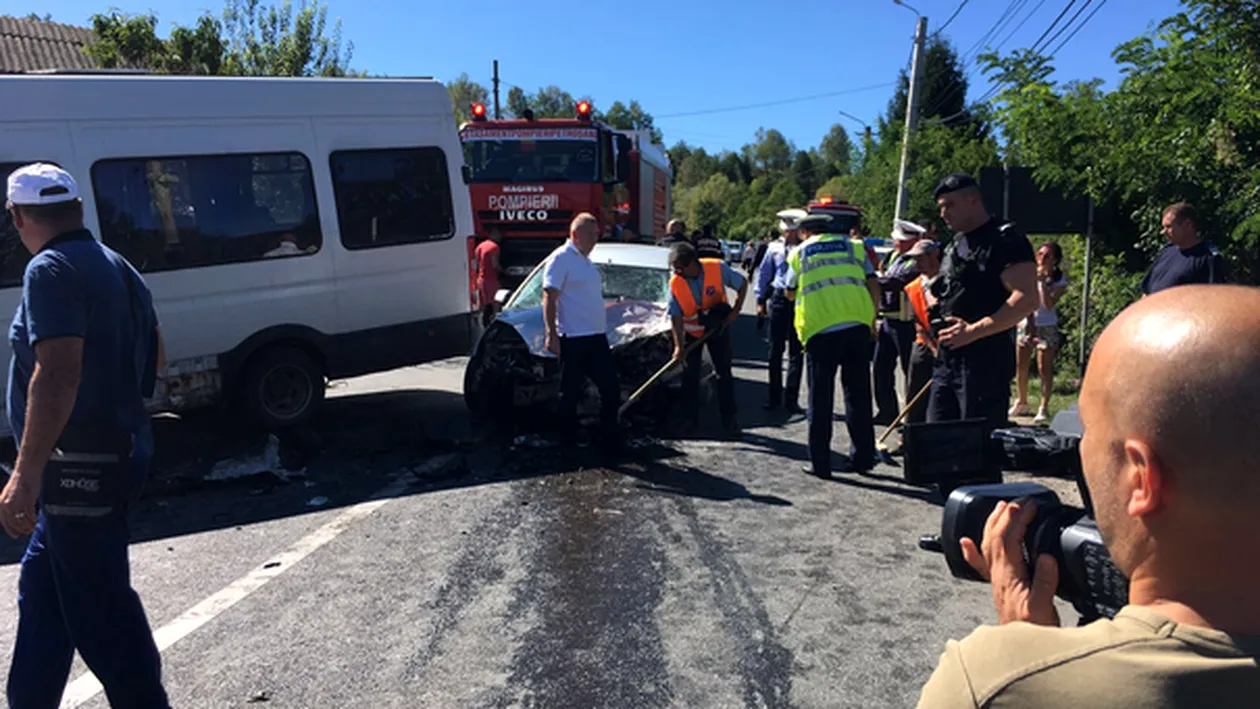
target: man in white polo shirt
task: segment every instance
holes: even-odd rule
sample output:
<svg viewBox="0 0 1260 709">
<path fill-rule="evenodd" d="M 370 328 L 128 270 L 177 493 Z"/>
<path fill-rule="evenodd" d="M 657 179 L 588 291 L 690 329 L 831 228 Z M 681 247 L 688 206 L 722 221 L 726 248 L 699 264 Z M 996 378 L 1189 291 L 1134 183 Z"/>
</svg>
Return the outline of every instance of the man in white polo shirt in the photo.
<svg viewBox="0 0 1260 709">
<path fill-rule="evenodd" d="M 620 400 L 620 389 L 606 332 L 607 325 L 601 275 L 588 256 L 599 239 L 599 226 L 595 216 L 582 212 L 571 221 L 569 241 L 549 255 L 543 274 L 543 305 L 546 328 L 546 348 L 560 358 L 561 374 L 559 409 L 563 430 L 570 436 L 577 434 L 576 408 L 583 395 L 585 381 L 589 378 L 598 386 L 601 402 L 602 445 L 610 451 L 620 446 L 617 417 Z"/>
</svg>

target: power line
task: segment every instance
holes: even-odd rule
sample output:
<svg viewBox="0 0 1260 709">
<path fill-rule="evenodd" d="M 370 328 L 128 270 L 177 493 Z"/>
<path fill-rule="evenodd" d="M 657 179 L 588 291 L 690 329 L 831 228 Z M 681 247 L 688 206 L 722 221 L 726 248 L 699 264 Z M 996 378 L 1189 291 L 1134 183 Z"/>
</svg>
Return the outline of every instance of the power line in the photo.
<svg viewBox="0 0 1260 709">
<path fill-rule="evenodd" d="M 968 4 L 969 0 L 963 0 L 957 8 L 941 26 L 933 33 L 932 37 L 935 37 L 941 34 L 959 14 L 966 5 Z"/>
<path fill-rule="evenodd" d="M 1076 2 L 1076 0 L 1070 0 L 1067 4 L 1051 24 L 1046 29 L 1038 39 L 1029 46 L 1030 51 L 1035 52 L 1039 51 L 1037 47 L 1050 33 Z"/>
<path fill-rule="evenodd" d="M 658 115 L 654 117 L 658 120 L 664 119 L 729 112 L 776 106 L 838 96 L 893 86 L 898 82 L 886 82 L 877 84 L 806 96 L 797 97 L 746 105 L 700 110 Z"/>
<path fill-rule="evenodd" d="M 999 44 L 995 49 L 996 51 L 1006 44 L 1037 12 L 1045 4 L 1046 0 L 1040 0 L 1030 13 L 1028 13 L 1020 23 Z"/>
<path fill-rule="evenodd" d="M 1093 17 L 1102 7 L 1106 4 L 1107 0 L 1100 0 L 1100 2 L 1090 14 L 1056 47 L 1052 54 L 1052 56 L 1057 54 Z"/>
<path fill-rule="evenodd" d="M 1068 22 L 1046 41 L 1042 48 L 1043 50 L 1058 39 L 1072 24 L 1084 12 L 1094 0 L 1085 0 L 1085 2 L 1068 21 Z"/>
</svg>

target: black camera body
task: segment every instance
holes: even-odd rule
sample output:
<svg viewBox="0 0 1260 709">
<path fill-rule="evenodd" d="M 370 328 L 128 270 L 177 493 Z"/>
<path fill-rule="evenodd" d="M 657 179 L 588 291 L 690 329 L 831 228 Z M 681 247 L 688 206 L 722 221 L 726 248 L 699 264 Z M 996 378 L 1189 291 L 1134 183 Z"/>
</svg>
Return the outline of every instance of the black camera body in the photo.
<svg viewBox="0 0 1260 709">
<path fill-rule="evenodd" d="M 955 489 L 946 501 L 938 544 L 953 575 L 958 578 L 979 581 L 983 580 L 963 558 L 959 542 L 966 536 L 980 543 L 988 516 L 1000 501 L 1012 501 L 1027 497 L 1034 501 L 1037 513 L 1024 538 L 1024 549 L 1030 570 L 1040 554 L 1051 554 L 1058 564 L 1059 582 L 1056 595 L 1072 604 L 1085 623 L 1102 617 L 1111 618 L 1127 603 L 1128 581 L 1111 560 L 1096 524 L 1084 509 L 1064 505 L 1052 490 L 1036 483 L 1008 483 L 964 486 Z M 931 548 L 935 545 L 928 541 L 924 546 Z"/>
<path fill-rule="evenodd" d="M 959 543 L 965 536 L 980 544 L 987 518 L 999 502 L 1032 498 L 1038 511 L 1024 538 L 1024 550 L 1031 569 L 1038 555 L 1051 554 L 1058 563 L 1059 584 L 1055 594 L 1072 604 L 1084 623 L 1103 617 L 1111 618 L 1127 603 L 1128 581 L 1111 560 L 1093 516 L 1092 500 L 1081 469 L 1079 447 L 1082 430 L 1074 407 L 1058 415 L 1049 430 L 1004 429 L 988 432 L 980 423 L 956 422 L 924 438 L 915 454 L 931 463 L 916 463 L 914 472 L 909 469 L 911 451 L 907 451 L 907 478 L 909 482 L 943 481 L 947 478 L 966 480 L 966 471 L 977 469 L 990 455 L 1003 455 L 1003 469 L 1030 469 L 1074 480 L 1084 508 L 1065 506 L 1051 489 L 1035 483 L 947 484 L 941 490 L 948 490 L 940 534 L 919 539 L 922 549 L 944 553 L 950 572 L 959 579 L 982 580 L 963 558 Z"/>
</svg>

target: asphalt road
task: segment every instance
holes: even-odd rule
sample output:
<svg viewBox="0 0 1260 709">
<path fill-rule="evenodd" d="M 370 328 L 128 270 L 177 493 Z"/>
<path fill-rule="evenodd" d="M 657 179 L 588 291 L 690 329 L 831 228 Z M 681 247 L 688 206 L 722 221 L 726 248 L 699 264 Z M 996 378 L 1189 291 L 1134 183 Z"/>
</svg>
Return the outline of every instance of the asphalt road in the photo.
<svg viewBox="0 0 1260 709">
<path fill-rule="evenodd" d="M 945 642 L 994 619 L 986 586 L 952 580 L 941 557 L 917 549 L 918 536 L 939 529 L 941 506 L 933 492 L 900 483 L 896 467 L 827 481 L 803 475 L 805 421 L 763 413 L 765 344 L 748 316 L 736 324 L 737 392 L 747 436 L 737 444 L 703 439 L 646 443 L 610 469 L 589 450 L 572 457 L 548 448 L 505 449 L 472 440 L 460 392 L 462 361 L 455 360 L 339 383 L 314 433 L 282 443 L 279 462 L 301 474 L 261 472 L 281 465 L 257 457 L 264 441 L 209 414 L 159 424 L 160 470 L 137 514 L 132 574 L 162 649 L 167 687 L 177 707 L 912 707 Z M 14 637 L 19 543 L 0 541 L 0 637 Z M 64 706 L 107 707 L 79 662 Z M 836 423 L 835 450 L 848 447 L 843 424 Z M 12 640 L 0 642 L 0 661 L 7 665 Z M 716 429 L 715 409 L 705 423 Z"/>
</svg>

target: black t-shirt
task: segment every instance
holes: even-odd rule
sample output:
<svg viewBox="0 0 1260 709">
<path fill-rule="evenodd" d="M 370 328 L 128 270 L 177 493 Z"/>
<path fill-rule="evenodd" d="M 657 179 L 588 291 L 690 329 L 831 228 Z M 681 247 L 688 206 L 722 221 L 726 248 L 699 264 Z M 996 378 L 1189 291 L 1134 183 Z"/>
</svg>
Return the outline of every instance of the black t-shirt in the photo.
<svg viewBox="0 0 1260 709">
<path fill-rule="evenodd" d="M 1171 287 L 1188 284 L 1223 283 L 1228 276 L 1226 263 L 1217 249 L 1206 241 L 1201 241 L 1199 244 L 1184 250 L 1170 243 L 1160 251 L 1150 269 L 1141 282 L 1141 291 L 1148 295 Z"/>
<path fill-rule="evenodd" d="M 1034 252 L 1027 237 L 1012 228 L 1002 229 L 998 222 L 991 219 L 979 228 L 958 236 L 946 247 L 941 266 L 941 274 L 956 288 L 954 297 L 942 297 L 942 314 L 957 316 L 969 322 L 975 322 L 998 311 L 1009 297 L 1009 292 L 1001 279 L 1004 270 L 1014 264 L 1035 262 Z"/>
</svg>

